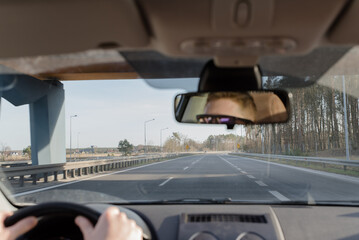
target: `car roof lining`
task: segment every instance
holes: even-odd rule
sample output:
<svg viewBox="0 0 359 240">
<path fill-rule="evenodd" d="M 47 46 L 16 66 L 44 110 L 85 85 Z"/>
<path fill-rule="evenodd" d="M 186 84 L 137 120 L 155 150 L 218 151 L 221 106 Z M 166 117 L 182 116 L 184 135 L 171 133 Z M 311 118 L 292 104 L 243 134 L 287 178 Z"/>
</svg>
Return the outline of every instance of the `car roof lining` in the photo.
<svg viewBox="0 0 359 240">
<path fill-rule="evenodd" d="M 9 68 L 17 70 L 14 72 L 29 75 L 42 80 L 89 80 L 93 79 L 97 80 L 106 79 L 147 79 L 147 82 L 154 87 L 158 87 L 159 82 L 151 81 L 157 79 L 183 79 L 198 78 L 204 66 L 211 58 L 172 58 L 155 51 L 126 51 L 104 50 L 90 50 L 82 53 L 12 59 L 0 62 L 7 67 L 7 71 L 0 71 L 0 74 L 7 74 Z M 285 88 L 302 87 L 310 85 L 316 81 L 334 65 L 347 54 L 351 47 L 321 47 L 313 51 L 309 54 L 301 56 L 271 56 L 263 57 L 258 61 L 264 78 L 269 77 L 280 77 L 280 84 L 276 84 L 278 88 Z M 182 81 L 171 81 L 171 83 L 160 88 L 183 88 L 187 90 Z M 193 90 L 193 86 L 189 89 Z"/>
</svg>

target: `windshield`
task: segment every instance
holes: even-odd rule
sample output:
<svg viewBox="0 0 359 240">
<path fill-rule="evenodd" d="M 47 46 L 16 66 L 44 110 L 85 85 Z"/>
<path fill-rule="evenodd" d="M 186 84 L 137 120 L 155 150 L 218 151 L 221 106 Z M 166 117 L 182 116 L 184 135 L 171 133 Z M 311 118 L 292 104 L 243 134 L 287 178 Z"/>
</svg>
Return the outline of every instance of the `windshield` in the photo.
<svg viewBox="0 0 359 240">
<path fill-rule="evenodd" d="M 252 126 L 238 126 L 228 131 L 225 125 L 181 124 L 175 121 L 173 110 L 175 95 L 196 89 L 198 78 L 147 79 L 72 81 L 42 81 L 22 76 L 3 80 L 1 87 L 0 144 L 2 190 L 17 203 L 37 203 L 50 201 L 135 203 L 139 202 L 168 201 L 211 202 L 222 201 L 264 203 L 288 203 L 292 202 L 345 204 L 359 202 L 359 117 L 358 112 L 359 76 L 351 72 L 328 73 L 315 83 L 301 88 L 290 88 L 284 75 L 263 77 L 263 87 L 268 89 L 285 87 L 289 94 L 291 105 L 289 122 L 282 124 L 269 124 Z"/>
</svg>

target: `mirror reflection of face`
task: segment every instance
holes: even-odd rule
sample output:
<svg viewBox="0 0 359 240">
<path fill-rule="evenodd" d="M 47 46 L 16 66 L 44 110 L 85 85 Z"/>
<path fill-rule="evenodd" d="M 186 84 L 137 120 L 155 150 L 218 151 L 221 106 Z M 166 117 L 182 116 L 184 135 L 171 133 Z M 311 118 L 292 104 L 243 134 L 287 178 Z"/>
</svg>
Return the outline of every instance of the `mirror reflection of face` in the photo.
<svg viewBox="0 0 359 240">
<path fill-rule="evenodd" d="M 209 96 L 207 103 L 204 110 L 204 114 L 213 115 L 223 115 L 235 117 L 237 118 L 249 120 L 253 122 L 255 119 L 255 106 L 251 97 L 247 96 L 236 96 L 234 92 L 233 96 L 229 96 L 224 95 L 224 97 L 217 96 L 213 97 Z"/>
<path fill-rule="evenodd" d="M 180 122 L 189 123 L 216 124 L 226 124 L 227 126 L 238 125 L 277 123 L 283 123 L 287 121 L 289 117 L 289 113 L 284 103 L 288 103 L 288 97 L 285 92 L 263 91 L 247 91 L 227 92 L 223 91 L 203 93 L 191 93 L 179 95 L 176 97 L 175 104 L 175 110 L 176 120 Z"/>
</svg>

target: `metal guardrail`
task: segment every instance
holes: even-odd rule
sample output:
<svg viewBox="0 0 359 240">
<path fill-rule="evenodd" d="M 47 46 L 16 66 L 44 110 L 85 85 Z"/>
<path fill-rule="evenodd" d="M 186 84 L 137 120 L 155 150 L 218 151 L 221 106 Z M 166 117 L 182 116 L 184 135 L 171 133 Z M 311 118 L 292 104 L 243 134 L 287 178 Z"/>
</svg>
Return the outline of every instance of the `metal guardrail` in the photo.
<svg viewBox="0 0 359 240">
<path fill-rule="evenodd" d="M 80 158 L 68 158 L 67 157 L 66 162 L 70 162 L 89 161 L 108 160 L 113 159 L 129 159 L 141 157 L 148 157 L 157 156 L 161 156 L 161 154 L 157 154 L 159 153 L 155 154 L 147 154 L 146 156 L 142 155 L 136 156 L 122 156 L 118 157 L 112 156 L 94 157 L 92 156 Z M 31 160 L 13 160 L 15 161 L 10 161 L 0 162 L 0 168 L 16 167 L 25 166 L 31 166 Z"/>
<path fill-rule="evenodd" d="M 161 156 L 143 157 L 127 159 L 115 159 L 91 161 L 69 162 L 65 163 L 42 165 L 30 166 L 18 167 L 6 168 L 0 169 L 6 179 L 20 178 L 19 179 L 18 187 L 23 187 L 26 179 L 32 181 L 33 186 L 37 184 L 39 180 L 43 178 L 43 182 L 46 183 L 49 181 L 49 176 L 53 176 L 53 181 L 59 181 L 59 175 L 62 175 L 62 179 L 74 178 L 78 176 L 93 174 L 112 170 L 122 168 L 143 164 L 154 162 L 166 158 L 177 157 L 184 154 L 166 154 L 168 155 Z"/>
<path fill-rule="evenodd" d="M 348 166 L 359 167 L 359 161 L 357 160 L 353 160 L 347 161 L 342 159 L 330 158 L 312 157 L 300 156 L 280 155 L 267 154 L 247 153 L 231 153 L 231 155 L 239 155 L 252 157 L 271 158 L 282 159 L 288 161 L 297 161 L 306 162 L 309 166 L 311 162 L 316 163 L 322 163 L 323 167 L 326 167 L 326 164 L 340 165 L 343 166 L 343 169 L 346 170 Z"/>
</svg>

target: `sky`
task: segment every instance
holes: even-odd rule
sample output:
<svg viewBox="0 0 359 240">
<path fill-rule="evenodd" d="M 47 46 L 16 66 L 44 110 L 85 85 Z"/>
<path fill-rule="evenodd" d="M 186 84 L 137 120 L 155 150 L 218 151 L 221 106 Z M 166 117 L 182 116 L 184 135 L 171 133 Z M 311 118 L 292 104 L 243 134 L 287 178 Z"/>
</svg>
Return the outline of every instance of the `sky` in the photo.
<svg viewBox="0 0 359 240">
<path fill-rule="evenodd" d="M 174 118 L 173 103 L 175 95 L 186 92 L 181 89 L 156 89 L 149 86 L 143 79 L 133 80 L 69 81 L 63 82 L 65 91 L 66 148 L 70 146 L 70 116 L 77 115 L 78 117 L 72 118 L 72 148 L 78 147 L 83 148 L 93 145 L 100 147 L 117 147 L 119 141 L 125 139 L 135 145 L 144 144 L 144 122 L 154 118 L 155 120 L 147 123 L 147 145 L 160 145 L 160 130 L 164 128 L 169 129 L 162 131 L 162 143 L 174 132 L 179 132 L 197 141 L 203 141 L 210 135 L 234 133 L 240 129 L 226 130 L 226 126 L 220 126 L 177 123 Z M 0 145 L 10 146 L 14 150 L 21 150 L 30 144 L 29 116 L 28 105 L 15 107 L 3 98 L 1 102 L 0 125 Z"/>
</svg>

